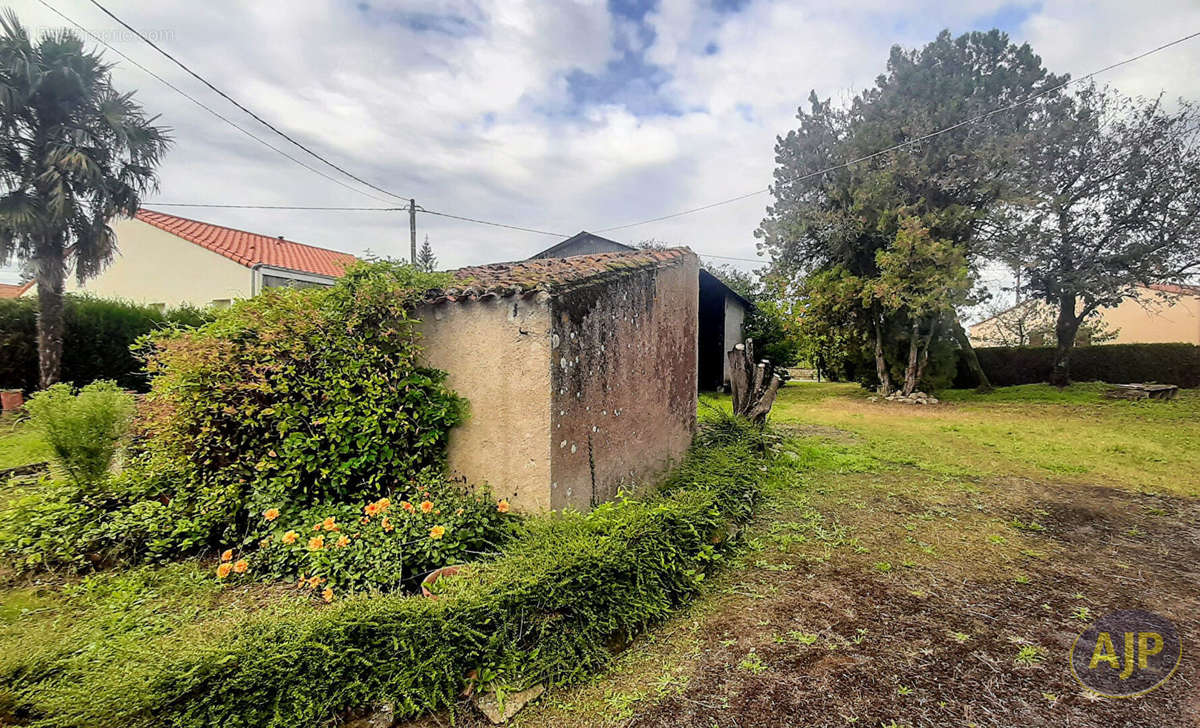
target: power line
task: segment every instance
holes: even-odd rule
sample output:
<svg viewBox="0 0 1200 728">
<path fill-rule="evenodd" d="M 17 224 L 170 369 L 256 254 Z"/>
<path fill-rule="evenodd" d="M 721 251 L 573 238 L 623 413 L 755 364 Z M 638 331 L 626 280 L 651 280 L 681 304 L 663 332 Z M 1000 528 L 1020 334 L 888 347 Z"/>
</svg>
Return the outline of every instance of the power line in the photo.
<svg viewBox="0 0 1200 728">
<path fill-rule="evenodd" d="M 398 194 L 378 186 L 350 172 L 309 148 L 246 107 L 191 69 L 137 30 L 121 19 L 95 0 L 90 0 L 90 2 L 115 21 L 134 34 L 197 80 L 281 137 L 320 161 L 350 178 L 372 189 L 395 198 L 407 200 L 408 196 Z"/>
<path fill-rule="evenodd" d="M 306 163 L 264 140 L 197 99 L 94 34 L 77 22 L 43 0 L 38 0 L 39 3 L 94 40 L 150 76 L 222 121 L 259 143 L 297 164 L 349 190 L 383 202 L 387 200 L 361 190 Z"/>
<path fill-rule="evenodd" d="M 737 257 L 700 253 L 696 253 L 700 257 L 709 258 L 713 258 L 746 262 L 757 263 L 766 263 L 769 262 L 762 258 L 756 259 L 752 259 Z"/>
<path fill-rule="evenodd" d="M 794 184 L 863 162 L 919 143 L 962 127 L 982 121 L 994 115 L 1015 109 L 1048 94 L 1058 91 L 1072 84 L 1080 82 L 1200 36 L 1200 32 L 1195 32 L 1134 56 L 1109 65 L 1080 77 L 1072 79 L 1019 100 L 1010 104 L 961 121 L 946 127 L 849 161 L 828 167 L 780 182 L 780 186 Z M 609 232 L 680 217 L 770 192 L 772 188 L 768 187 L 741 195 L 687 210 L 640 221 L 602 229 L 596 232 Z"/>
<path fill-rule="evenodd" d="M 484 220 L 467 217 L 441 212 L 431 210 L 418 206 L 416 211 L 434 215 L 464 221 L 479 224 L 492 226 L 545 235 L 566 238 L 567 236 L 561 233 L 551 232 Z"/>
</svg>

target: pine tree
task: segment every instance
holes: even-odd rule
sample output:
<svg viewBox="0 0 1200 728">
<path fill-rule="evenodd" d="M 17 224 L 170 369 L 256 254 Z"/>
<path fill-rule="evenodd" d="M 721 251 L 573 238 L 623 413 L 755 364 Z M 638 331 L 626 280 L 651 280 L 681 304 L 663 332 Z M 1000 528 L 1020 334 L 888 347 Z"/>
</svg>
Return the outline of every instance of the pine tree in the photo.
<svg viewBox="0 0 1200 728">
<path fill-rule="evenodd" d="M 436 270 L 438 263 L 437 259 L 432 250 L 429 240 L 428 235 L 426 235 L 423 243 L 418 253 L 416 264 L 417 269 L 427 272 L 433 272 Z"/>
</svg>

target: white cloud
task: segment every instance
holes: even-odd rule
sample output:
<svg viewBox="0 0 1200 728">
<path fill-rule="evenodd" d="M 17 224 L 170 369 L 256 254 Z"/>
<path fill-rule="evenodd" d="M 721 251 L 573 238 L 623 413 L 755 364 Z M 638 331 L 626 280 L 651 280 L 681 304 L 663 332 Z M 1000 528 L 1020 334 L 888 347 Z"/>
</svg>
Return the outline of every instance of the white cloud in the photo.
<svg viewBox="0 0 1200 728">
<path fill-rule="evenodd" d="M 569 234 L 667 214 L 766 187 L 772 177 L 774 136 L 787 132 L 809 91 L 842 100 L 881 73 L 891 44 L 920 45 L 946 26 L 959 33 L 996 13 L 1027 17 L 1012 32 L 1017 40 L 1029 40 L 1051 70 L 1079 75 L 1200 27 L 1200 8 L 1188 0 L 1165 0 L 1148 7 L 1115 1 L 1051 0 L 1036 6 L 990 0 L 837 3 L 752 0 L 735 12 L 719 12 L 705 3 L 664 0 L 645 18 L 655 31 L 645 56 L 670 74 L 657 93 L 681 113 L 649 115 L 610 99 L 577 105 L 565 80 L 573 70 L 600 76 L 623 48 L 641 49 L 646 37 L 633 20 L 611 16 L 605 3 L 484 0 L 372 2 L 368 12 L 336 0 L 176 3 L 111 0 L 112 10 L 136 27 L 160 32 L 161 45 L 267 118 L 348 169 L 433 209 Z M 162 201 L 334 205 L 376 204 L 293 164 L 239 134 L 124 62 L 115 77 L 175 129 L 177 143 L 161 169 Z M 405 255 L 408 248 L 407 216 L 393 213 L 315 213 L 178 209 L 180 214 L 349 251 Z M 696 214 L 612 234 L 630 242 L 651 237 L 690 245 L 701 252 L 754 258 L 753 233 L 769 200 L 763 195 Z M 424 216 L 418 222 L 446 266 L 523 257 L 556 241 L 552 238 Z M 237 111 L 139 41 L 115 34 L 116 24 L 85 3 L 51 2 L 114 41 L 114 45 L 290 154 L 319 164 Z M 1200 96 L 1200 40 L 1118 70 L 1103 78 L 1131 93 Z M 32 0 L 18 0 L 17 11 L 31 27 L 64 25 Z"/>
</svg>

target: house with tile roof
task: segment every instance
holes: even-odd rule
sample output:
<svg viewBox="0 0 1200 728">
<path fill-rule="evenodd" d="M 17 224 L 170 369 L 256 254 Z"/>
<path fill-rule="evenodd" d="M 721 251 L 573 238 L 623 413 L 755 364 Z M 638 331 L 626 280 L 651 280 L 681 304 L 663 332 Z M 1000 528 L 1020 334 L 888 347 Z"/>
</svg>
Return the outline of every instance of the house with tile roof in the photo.
<svg viewBox="0 0 1200 728">
<path fill-rule="evenodd" d="M 84 292 L 107 298 L 118 298 L 160 307 L 172 307 L 182 304 L 223 307 L 237 299 L 251 297 L 266 288 L 281 286 L 330 286 L 355 259 L 354 255 L 275 237 L 212 224 L 142 208 L 135 217 L 112 222 L 118 240 L 119 254 L 105 270 L 81 286 L 69 275 L 65 292 Z M 28 288 L 20 295 L 31 295 L 35 292 Z"/>
<path fill-rule="evenodd" d="M 1116 306 L 1099 309 L 1096 322 L 1089 322 L 1101 330 L 1115 332 L 1115 336 L 1104 343 L 1124 344 L 1141 343 L 1190 343 L 1200 345 L 1200 285 L 1153 284 L 1134 288 L 1134 294 Z M 1055 311 L 1044 302 L 1031 299 L 971 326 L 968 333 L 975 346 L 1014 345 L 1015 322 L 1031 319 L 1053 323 Z M 1033 346 L 1048 346 L 1054 344 L 1052 331 L 1034 331 L 1025 344 Z"/>
<path fill-rule="evenodd" d="M 12 284 L 0 283 L 0 299 L 15 298 L 19 297 L 32 287 L 32 283 L 18 284 Z"/>
<path fill-rule="evenodd" d="M 512 262 L 459 269 L 452 287 L 432 292 L 418 311 L 426 364 L 448 372 L 448 385 L 469 401 L 469 419 L 451 431 L 448 456 L 450 468 L 473 482 L 487 482 L 495 494 L 525 512 L 570 509 L 586 510 L 625 491 L 648 485 L 685 454 L 696 425 L 698 258 L 684 247 L 664 250 L 638 250 Z"/>
</svg>

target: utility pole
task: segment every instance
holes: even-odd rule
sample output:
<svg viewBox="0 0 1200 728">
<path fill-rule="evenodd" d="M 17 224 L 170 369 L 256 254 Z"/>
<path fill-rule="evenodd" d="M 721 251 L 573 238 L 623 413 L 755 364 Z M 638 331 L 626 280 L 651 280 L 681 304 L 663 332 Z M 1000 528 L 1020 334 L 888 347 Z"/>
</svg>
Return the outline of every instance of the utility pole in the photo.
<svg viewBox="0 0 1200 728">
<path fill-rule="evenodd" d="M 416 208 L 415 199 L 410 198 L 409 211 L 410 233 L 410 263 L 415 266 L 417 262 L 417 250 L 416 213 Z"/>
</svg>

